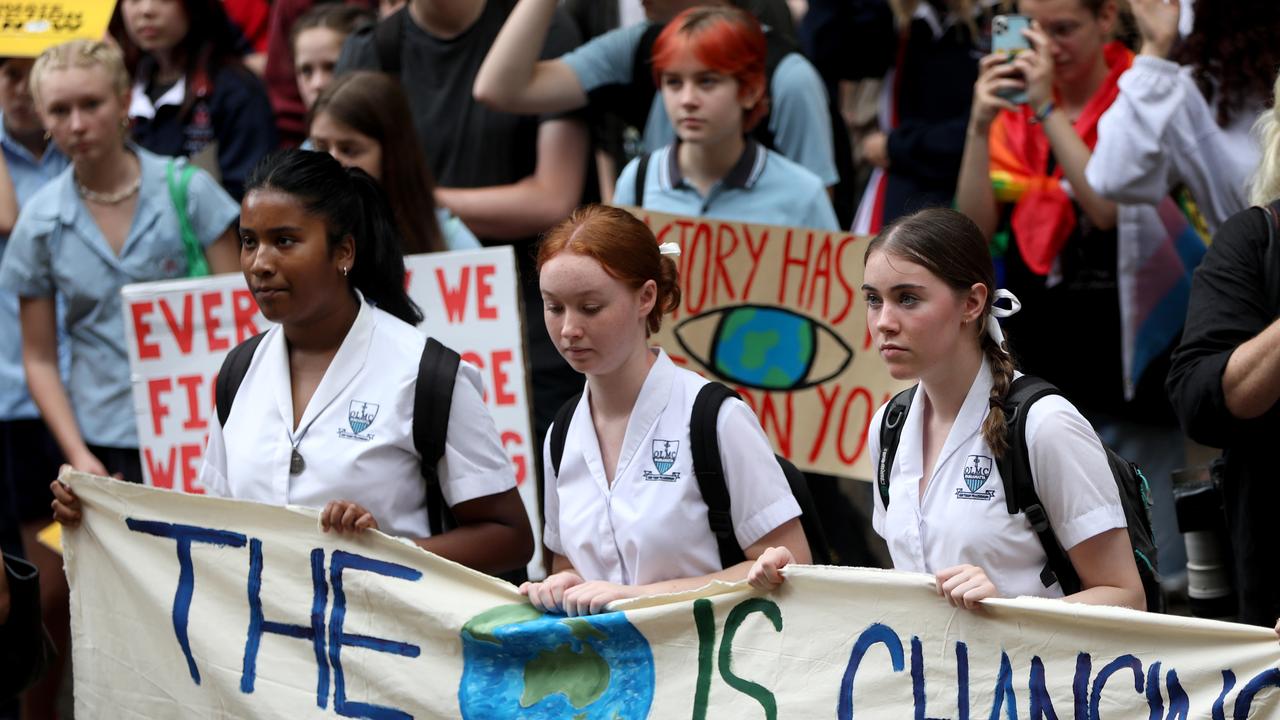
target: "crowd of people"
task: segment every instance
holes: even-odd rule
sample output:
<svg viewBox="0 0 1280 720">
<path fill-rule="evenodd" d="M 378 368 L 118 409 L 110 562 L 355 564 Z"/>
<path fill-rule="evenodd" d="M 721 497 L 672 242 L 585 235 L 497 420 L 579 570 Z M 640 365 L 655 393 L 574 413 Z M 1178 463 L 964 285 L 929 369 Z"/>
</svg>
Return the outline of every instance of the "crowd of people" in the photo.
<svg viewBox="0 0 1280 720">
<path fill-rule="evenodd" d="M 233 350 L 222 370 L 246 388 L 212 425 L 200 482 L 213 495 L 316 508 L 329 532 L 384 531 L 481 571 L 518 579 L 538 542 L 548 550 L 547 576 L 519 586 L 536 608 L 573 615 L 596 613 L 618 598 L 691 588 L 717 578 L 776 588 L 787 564 L 814 558 L 801 507 L 751 408 L 730 395 L 715 420 L 731 513 L 718 513 L 692 471 L 690 414 L 708 381 L 676 365 L 649 339 L 680 301 L 673 247 L 620 207 L 871 235 L 862 289 L 872 341 L 893 377 L 920 383 L 899 414 L 881 408 L 868 429 L 871 457 L 881 457 L 885 423 L 902 424 L 866 522 L 885 540 L 893 568 L 935 574 L 939 595 L 966 609 L 989 597 L 1031 595 L 1148 609 L 1139 562 L 1158 568 L 1169 591 L 1186 582 L 1187 555 L 1174 510 L 1172 477 L 1188 464 L 1188 438 L 1225 451 L 1217 464 L 1240 621 L 1271 626 L 1280 614 L 1280 582 L 1266 564 L 1280 531 L 1264 518 L 1280 492 L 1266 477 L 1280 391 L 1280 255 L 1272 251 L 1280 224 L 1280 6 L 1270 0 L 594 0 L 119 0 L 106 40 L 65 42 L 33 58 L 0 58 L 0 542 L 13 582 L 0 583 L 0 640 L 10 631 L 8 587 L 35 587 L 50 642 L 49 671 L 23 695 L 23 718 L 54 718 L 68 641 L 68 588 L 59 557 L 36 540 L 50 513 L 73 529 L 84 515 L 72 489 L 54 481 L 59 466 L 142 482 L 119 289 L 133 283 L 239 270 L 273 329 Z M 516 248 L 546 527 L 530 528 L 475 368 L 415 329 L 424 318 L 403 290 L 404 255 L 494 246 Z M 971 457 L 1006 458 L 1006 399 L 1024 371 L 1060 390 L 1027 410 L 1024 456 L 1060 548 L 1046 549 L 1032 521 L 1007 509 L 999 482 L 985 505 L 947 489 Z M 1150 484 L 1157 557 L 1137 557 L 1105 447 L 1138 464 Z M 353 454 L 307 431 L 354 399 L 380 398 L 384 431 Z M 646 481 L 648 447 L 671 438 L 676 487 Z M 444 390 L 429 432 L 419 426 L 428 356 Z M 1055 551 L 1067 557 L 1078 582 L 1044 572 Z"/>
</svg>

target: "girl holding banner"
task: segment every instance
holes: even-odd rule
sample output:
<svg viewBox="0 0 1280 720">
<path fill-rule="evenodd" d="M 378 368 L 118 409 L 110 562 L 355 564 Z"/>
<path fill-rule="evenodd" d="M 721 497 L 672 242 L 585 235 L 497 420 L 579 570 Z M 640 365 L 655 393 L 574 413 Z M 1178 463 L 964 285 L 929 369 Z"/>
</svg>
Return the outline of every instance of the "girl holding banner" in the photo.
<svg viewBox="0 0 1280 720">
<path fill-rule="evenodd" d="M 496 573 L 523 567 L 533 552 L 532 536 L 511 465 L 484 402 L 480 371 L 464 361 L 456 370 L 441 459 L 436 467 L 442 493 L 459 527 L 433 537 L 427 512 L 427 491 L 413 429 L 417 382 L 426 339 L 415 327 L 423 317 L 404 289 L 405 268 L 391 212 L 377 183 L 360 169 L 347 170 L 326 154 L 292 149 L 266 158 L 249 177 L 239 225 L 242 271 L 265 317 L 276 324 L 258 339 L 226 415 L 226 424 L 212 422 L 200 480 L 210 494 L 266 503 L 321 508 L 321 527 L 341 533 L 375 529 L 411 539 L 427 550 L 470 567 Z M 57 518 L 78 523 L 79 507 L 69 489 L 55 482 Z"/>
<path fill-rule="evenodd" d="M 1009 513 L 996 460 L 1008 450 L 1003 402 L 1017 373 L 996 318 L 1014 313 L 1020 305 L 1007 291 L 994 292 L 994 270 L 983 234 L 969 218 L 949 209 L 931 209 L 908 216 L 889 226 L 867 246 L 865 284 L 868 328 L 894 379 L 920 378 L 891 468 L 888 508 L 877 494 L 872 526 L 887 542 L 895 569 L 935 574 L 938 592 L 956 607 L 975 609 L 986 598 L 1025 595 L 1063 597 L 1060 585 L 1043 586 L 1041 574 L 1048 557 L 1025 515 Z M 1133 557 L 1123 506 L 1104 449 L 1090 425 L 1064 397 L 1050 394 L 1029 407 L 1025 436 L 1034 485 L 1056 534 L 1078 574 L 1083 590 L 1068 598 L 1077 602 L 1145 608 L 1144 590 Z M 796 560 L 788 548 L 769 548 L 752 568 L 748 578 L 754 586 L 768 590 L 783 582 L 779 569 Z M 880 457 L 879 438 L 886 409 L 881 407 L 867 431 L 871 457 Z M 993 306 L 999 296 L 1013 302 L 1013 311 Z"/>
<path fill-rule="evenodd" d="M 799 520 L 800 509 L 753 411 L 736 397 L 725 402 L 716 420 L 725 480 L 731 499 L 732 527 L 748 561 L 723 568 L 717 542 L 710 528 L 707 508 L 692 470 L 690 420 L 693 401 L 707 380 L 675 365 L 663 350 L 649 347 L 648 336 L 659 329 L 663 315 L 678 306 L 680 294 L 675 263 L 664 254 L 678 251 L 673 245 L 660 248 L 648 227 L 626 211 L 597 205 L 581 209 L 547 235 L 540 247 L 538 261 L 547 330 L 567 361 L 586 376 L 586 387 L 569 417 L 558 472 L 553 468 L 550 432 L 545 449 L 545 544 L 553 555 L 552 575 L 541 583 L 525 583 L 520 589 L 538 609 L 576 615 L 601 613 L 612 600 L 693 589 L 716 579 L 732 581 L 744 578 L 752 560 L 771 545 L 782 545 L 807 562 L 810 550 Z"/>
<path fill-rule="evenodd" d="M 617 205 L 633 205 L 663 212 L 779 225 L 838 230 L 838 222 L 822 180 L 814 173 L 747 136 L 768 112 L 766 65 L 767 41 L 758 21 L 746 11 L 721 7 L 697 7 L 682 12 L 666 26 L 654 43 L 652 61 L 665 108 L 674 125 L 678 141 L 629 162 L 618 179 L 613 202 Z"/>
<path fill-rule="evenodd" d="M 30 72 L 30 89 L 47 131 L 73 165 L 39 190 L 24 206 L 0 266 L 0 287 L 20 295 L 24 363 L 31 394 L 68 462 L 78 470 L 100 475 L 117 474 L 142 482 L 120 293 L 125 284 L 182 277 L 202 251 L 214 273 L 234 270 L 236 203 L 206 174 L 196 169 L 187 184 L 185 218 L 175 206 L 168 175 L 174 169 L 170 161 L 127 143 L 129 85 L 120 51 L 112 44 L 77 40 L 45 50 Z M 66 386 L 60 374 L 55 296 L 62 300 L 71 361 Z M 185 236 L 180 229 L 185 221 L 191 232 Z"/>
</svg>

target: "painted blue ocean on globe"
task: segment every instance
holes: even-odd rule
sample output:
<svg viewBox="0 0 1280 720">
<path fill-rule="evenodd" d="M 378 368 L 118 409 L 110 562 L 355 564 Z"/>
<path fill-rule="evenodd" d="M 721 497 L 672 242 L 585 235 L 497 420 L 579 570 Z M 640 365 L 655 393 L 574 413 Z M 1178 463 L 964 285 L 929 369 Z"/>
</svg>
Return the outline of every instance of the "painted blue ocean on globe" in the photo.
<svg viewBox="0 0 1280 720">
<path fill-rule="evenodd" d="M 806 378 L 814 353 L 814 323 L 806 317 L 783 309 L 746 306 L 728 311 L 717 333 L 714 361 L 716 369 L 722 376 L 756 387 L 771 389 L 788 389 L 799 385 Z"/>
<path fill-rule="evenodd" d="M 647 717 L 654 695 L 654 660 L 647 639 L 619 612 L 576 618 L 542 614 L 526 604 L 501 606 L 475 616 L 462 627 L 464 669 L 458 695 L 462 718 L 469 720 L 501 720 L 505 718 L 597 720 L 637 720 Z"/>
</svg>

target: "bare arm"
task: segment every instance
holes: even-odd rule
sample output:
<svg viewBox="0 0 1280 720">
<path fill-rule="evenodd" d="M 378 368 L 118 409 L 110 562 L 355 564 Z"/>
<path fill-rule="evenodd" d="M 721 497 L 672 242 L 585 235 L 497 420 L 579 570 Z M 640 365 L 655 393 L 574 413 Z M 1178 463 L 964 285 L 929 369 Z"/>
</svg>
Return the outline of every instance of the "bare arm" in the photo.
<svg viewBox="0 0 1280 720">
<path fill-rule="evenodd" d="M 1076 201 L 1093 224 L 1101 230 L 1110 230 L 1117 225 L 1117 205 L 1095 193 L 1084 174 L 1092 152 L 1077 134 L 1070 120 L 1060 109 L 1054 108 L 1044 120 L 1043 127 L 1057 162 L 1074 193 Z M 1036 51 L 1021 53 L 1013 64 L 1026 78 L 1028 104 L 1037 111 L 1047 107 L 1053 98 L 1052 85 L 1054 70 L 1048 37 L 1039 30 L 1033 28 L 1024 31 Z"/>
<path fill-rule="evenodd" d="M 231 226 L 208 247 L 205 252 L 212 274 L 217 274 L 237 272 L 241 270 L 239 261 L 240 245 L 234 226 Z"/>
<path fill-rule="evenodd" d="M 0 153 L 0 235 L 9 235 L 16 223 L 19 210 L 15 189 L 4 156 Z"/>
<path fill-rule="evenodd" d="M 539 127 L 537 145 L 537 164 L 533 174 L 513 184 L 480 188 L 438 188 L 436 192 L 437 203 L 451 210 L 479 237 L 498 239 L 516 239 L 529 237 L 544 232 L 568 215 L 578 204 L 582 196 L 590 140 L 583 122 L 571 119 L 558 119 L 543 122 Z"/>
<path fill-rule="evenodd" d="M 731 567 L 706 575 L 662 581 L 645 585 L 625 586 L 603 581 L 583 582 L 580 577 L 565 579 L 570 570 L 551 576 L 544 585 L 550 586 L 553 592 L 559 591 L 562 599 L 559 605 L 544 606 L 563 610 L 567 615 L 576 616 L 604 612 L 610 602 L 629 598 L 674 593 L 697 589 L 713 581 L 737 582 L 746 578 L 756 559 L 771 547 L 785 547 L 797 563 L 811 563 L 811 556 L 803 529 L 798 518 L 794 518 L 775 529 L 744 550 L 745 560 Z M 535 587 L 531 590 L 521 589 L 533 599 L 539 588 Z"/>
<path fill-rule="evenodd" d="M 974 87 L 974 97 L 957 186 L 956 209 L 974 221 L 989 240 L 995 234 L 998 222 L 998 207 L 991 184 L 989 153 L 989 135 L 991 126 L 1000 110 L 1014 111 L 1018 107 L 996 94 L 999 90 L 1014 90 L 1023 88 L 1023 84 L 1016 76 L 1016 69 L 1002 56 L 993 54 L 981 59 L 979 78 Z"/>
<path fill-rule="evenodd" d="M 53 297 L 43 298 L 21 298 L 20 303 L 20 318 L 23 341 L 23 361 L 31 396 L 69 463 L 77 470 L 98 475 L 106 475 L 106 469 L 85 444 L 59 372 L 57 338 L 56 305 Z"/>
<path fill-rule="evenodd" d="M 1235 417 L 1244 420 L 1260 417 L 1280 401 L 1280 320 L 1276 320 L 1252 339 L 1242 344 L 1231 353 L 1222 376 L 1222 386 L 1227 408 Z"/>
<path fill-rule="evenodd" d="M 1145 592 L 1134 559 L 1133 550 L 1126 528 L 1114 528 L 1081 542 L 1068 551 L 1068 555 L 1080 578 L 1083 590 L 1066 597 L 1068 601 L 1086 604 L 1120 606 L 1140 610 L 1146 610 Z"/>
<path fill-rule="evenodd" d="M 576 75 L 569 66 L 559 60 L 539 60 L 541 50 L 548 34 L 557 5 L 556 0 L 521 0 L 515 6 L 493 44 L 477 74 L 473 89 L 475 99 L 486 106 L 507 112 L 529 114 L 568 111 L 586 106 L 588 98 Z"/>
</svg>

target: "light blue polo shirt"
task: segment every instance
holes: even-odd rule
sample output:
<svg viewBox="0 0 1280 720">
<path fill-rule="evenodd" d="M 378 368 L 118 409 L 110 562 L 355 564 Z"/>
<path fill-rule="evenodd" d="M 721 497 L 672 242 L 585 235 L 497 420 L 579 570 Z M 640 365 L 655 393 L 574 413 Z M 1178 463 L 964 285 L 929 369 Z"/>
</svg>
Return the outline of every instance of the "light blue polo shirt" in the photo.
<svg viewBox="0 0 1280 720">
<path fill-rule="evenodd" d="M 798 51 L 785 56 L 775 68 L 769 90 L 771 112 L 768 123 L 777 151 L 810 170 L 829 187 L 838 181 L 828 96 L 821 77 L 811 63 Z M 632 81 L 635 54 L 643 36 L 651 23 L 647 23 L 616 29 L 596 37 L 559 58 L 573 70 L 586 94 L 606 85 L 626 85 Z M 647 150 L 661 148 L 675 141 L 675 131 L 667 115 L 660 91 L 655 94 L 644 131 L 643 143 Z"/>
<path fill-rule="evenodd" d="M 727 220 L 838 231 L 838 222 L 823 182 L 809 170 L 748 138 L 743 154 L 725 178 L 714 185 L 705 197 L 683 177 L 678 161 L 677 144 L 669 145 L 652 154 L 645 175 L 643 208 L 662 212 Z M 617 205 L 634 205 L 636 176 L 639 163 L 638 157 L 624 168 L 617 182 L 613 203 Z"/>
<path fill-rule="evenodd" d="M 0 421 L 4 421 L 39 418 L 39 412 L 29 395 L 23 369 L 18 296 L 13 292 L 0 291 Z M 68 161 L 52 142 L 38 160 L 29 150 L 7 134 L 0 113 L 0 148 L 13 182 L 19 207 L 23 207 L 42 186 L 54 178 L 68 166 Z M 0 234 L 0 261 L 4 256 L 8 237 Z"/>
<path fill-rule="evenodd" d="M 72 168 L 68 168 L 38 191 L 23 207 L 0 266 L 0 289 L 25 297 L 50 297 L 56 292 L 65 299 L 65 324 L 71 351 L 71 365 L 66 388 L 85 440 L 89 444 L 127 448 L 138 446 L 120 292 L 125 284 L 183 277 L 188 271 L 177 215 L 170 198 L 166 177 L 167 158 L 131 146 L 141 161 L 141 185 L 134 218 L 120 255 L 113 253 L 76 191 Z M 188 217 L 198 238 L 206 248 L 238 218 L 239 206 L 207 173 L 197 170 L 188 187 Z"/>
</svg>

